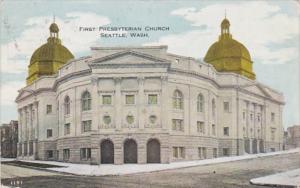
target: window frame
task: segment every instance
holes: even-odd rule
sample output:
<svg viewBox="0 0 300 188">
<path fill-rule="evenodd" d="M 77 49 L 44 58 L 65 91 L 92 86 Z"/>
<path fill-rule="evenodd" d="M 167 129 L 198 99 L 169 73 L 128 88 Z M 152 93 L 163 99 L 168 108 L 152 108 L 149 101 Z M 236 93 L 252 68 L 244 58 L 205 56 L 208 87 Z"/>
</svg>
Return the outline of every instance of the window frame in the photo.
<svg viewBox="0 0 300 188">
<path fill-rule="evenodd" d="M 102 105 L 112 105 L 112 95 L 108 94 L 104 94 L 106 95 L 102 95 Z M 109 103 L 108 103 L 104 101 L 108 101 L 104 99 L 106 98 L 109 98 Z"/>
<path fill-rule="evenodd" d="M 200 113 L 204 112 L 204 97 L 202 93 L 199 93 L 197 97 L 197 112 L 201 112 Z"/>
<path fill-rule="evenodd" d="M 173 108 L 173 109 L 178 110 L 183 110 L 184 108 L 184 97 L 181 91 L 177 89 L 173 92 L 172 102 Z"/>
<path fill-rule="evenodd" d="M 148 94 L 148 99 L 147 97 L 148 101 L 148 105 L 158 105 L 158 94 L 156 94 L 150 93 L 152 94 Z M 155 96 L 156 97 L 155 102 L 156 103 L 151 103 L 150 100 L 151 102 L 150 97 L 151 95 L 152 97 Z"/>
<path fill-rule="evenodd" d="M 135 105 L 136 103 L 136 102 L 135 99 L 136 101 L 135 97 L 136 99 L 135 94 L 125 94 L 125 105 Z M 132 103 L 127 103 L 129 102 L 128 98 L 129 99 L 128 97 L 133 97 Z"/>
<path fill-rule="evenodd" d="M 64 149 L 63 150 L 63 161 L 69 161 L 70 159 L 70 149 L 68 148 Z"/>
<path fill-rule="evenodd" d="M 229 131 L 229 127 L 223 127 L 223 136 L 229 136 L 230 135 Z"/>
<path fill-rule="evenodd" d="M 92 100 L 90 92 L 86 90 L 86 91 L 83 92 L 81 96 L 81 111 L 88 111 L 92 109 Z"/>
<path fill-rule="evenodd" d="M 197 121 L 197 132 L 203 134 L 207 133 L 206 132 L 205 127 L 205 123 L 202 121 Z"/>
<path fill-rule="evenodd" d="M 69 115 L 70 113 L 70 97 L 67 95 L 64 99 L 64 115 Z"/>
<path fill-rule="evenodd" d="M 229 101 L 224 101 L 223 104 L 223 111 L 227 113 L 231 112 L 230 111 L 230 105 Z"/>
<path fill-rule="evenodd" d="M 81 123 L 82 126 L 81 131 L 83 133 L 91 132 L 92 128 L 92 120 L 83 120 Z M 88 130 L 87 128 L 88 126 Z"/>
<path fill-rule="evenodd" d="M 53 111 L 52 106 L 51 104 L 47 104 L 46 107 L 46 114 L 52 114 Z"/>
<path fill-rule="evenodd" d="M 177 131 L 184 132 L 184 120 L 182 119 L 172 119 L 172 129 L 173 131 Z"/>
<path fill-rule="evenodd" d="M 46 138 L 50 138 L 53 137 L 53 130 L 49 128 L 46 130 Z M 48 133 L 52 133 L 50 135 L 50 137 Z"/>
<path fill-rule="evenodd" d="M 91 148 L 80 148 L 80 160 L 87 161 L 87 160 L 91 160 Z"/>
<path fill-rule="evenodd" d="M 64 126 L 64 135 L 69 135 L 71 132 L 70 128 L 71 130 L 71 124 L 69 123 L 65 123 Z M 66 131 L 67 130 L 69 131 Z"/>
</svg>

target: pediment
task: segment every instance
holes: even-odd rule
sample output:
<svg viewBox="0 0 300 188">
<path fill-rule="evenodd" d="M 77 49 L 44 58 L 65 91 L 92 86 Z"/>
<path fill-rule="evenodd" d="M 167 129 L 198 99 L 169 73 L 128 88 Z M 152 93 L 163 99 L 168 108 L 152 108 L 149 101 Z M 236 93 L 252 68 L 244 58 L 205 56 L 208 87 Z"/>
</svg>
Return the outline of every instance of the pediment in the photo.
<svg viewBox="0 0 300 188">
<path fill-rule="evenodd" d="M 255 85 L 251 85 L 244 87 L 244 89 L 252 93 L 254 93 L 261 96 L 267 97 L 271 97 L 269 93 L 263 88 L 259 85 L 257 84 L 253 84 Z"/>
<path fill-rule="evenodd" d="M 99 58 L 92 60 L 89 64 L 90 66 L 102 64 L 103 65 L 110 65 L 108 64 L 115 65 L 122 65 L 143 64 L 170 64 L 170 61 L 165 59 L 148 54 L 134 51 L 123 51 L 121 52 L 115 53 L 110 55 Z"/>
<path fill-rule="evenodd" d="M 19 93 L 15 100 L 16 101 L 20 100 L 21 99 L 29 96 L 33 94 L 35 92 L 31 90 L 26 90 L 22 89 L 24 90 L 19 90 Z"/>
</svg>

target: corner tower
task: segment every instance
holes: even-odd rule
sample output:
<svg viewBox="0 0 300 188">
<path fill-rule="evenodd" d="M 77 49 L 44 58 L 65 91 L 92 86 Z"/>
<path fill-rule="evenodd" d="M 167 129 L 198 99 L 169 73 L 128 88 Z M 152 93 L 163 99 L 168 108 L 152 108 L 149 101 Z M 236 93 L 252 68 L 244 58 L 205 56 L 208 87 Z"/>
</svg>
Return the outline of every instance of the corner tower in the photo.
<svg viewBox="0 0 300 188">
<path fill-rule="evenodd" d="M 73 54 L 65 47 L 61 44 L 61 40 L 59 38 L 59 30 L 58 26 L 54 21 L 50 26 L 49 28 L 50 32 L 50 36 L 47 40 L 47 43 L 44 44 L 36 50 L 35 51 L 31 57 L 30 63 L 28 67 L 28 76 L 26 80 L 28 86 L 30 84 L 41 76 L 47 75 L 51 75 L 56 74 L 59 68 L 69 60 L 74 58 Z"/>
<path fill-rule="evenodd" d="M 233 72 L 247 77 L 253 80 L 255 79 L 255 74 L 253 71 L 252 65 L 253 63 L 249 52 L 245 46 L 239 42 L 233 39 L 230 33 L 230 24 L 229 20 L 225 17 L 221 24 L 221 34 L 218 41 L 211 45 L 207 52 L 205 56 L 204 61 L 213 65 L 217 71 L 222 72 Z"/>
</svg>

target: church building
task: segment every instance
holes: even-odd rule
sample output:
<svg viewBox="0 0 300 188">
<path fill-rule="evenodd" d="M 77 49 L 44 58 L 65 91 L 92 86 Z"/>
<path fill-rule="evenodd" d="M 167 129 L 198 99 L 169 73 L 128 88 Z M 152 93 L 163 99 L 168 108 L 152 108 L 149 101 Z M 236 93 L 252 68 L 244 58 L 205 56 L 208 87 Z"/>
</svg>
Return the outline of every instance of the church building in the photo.
<svg viewBox="0 0 300 188">
<path fill-rule="evenodd" d="M 51 160 L 91 164 L 157 163 L 165 163 L 184 160 L 195 160 L 228 156 L 242 155 L 248 153 L 261 153 L 282 150 L 283 144 L 283 133 L 282 114 L 284 103 L 283 94 L 257 81 L 253 68 L 253 62 L 249 52 L 245 46 L 232 38 L 230 31 L 230 22 L 225 18 L 221 24 L 221 33 L 217 41 L 210 46 L 203 60 L 196 59 L 169 53 L 166 46 L 126 47 L 91 47 L 91 51 L 88 56 L 77 58 L 64 46 L 59 38 L 59 26 L 53 22 L 50 27 L 50 36 L 45 44 L 38 48 L 32 55 L 28 69 L 27 85 L 20 89 L 16 101 L 18 108 L 19 131 L 18 154 L 18 159 Z"/>
</svg>

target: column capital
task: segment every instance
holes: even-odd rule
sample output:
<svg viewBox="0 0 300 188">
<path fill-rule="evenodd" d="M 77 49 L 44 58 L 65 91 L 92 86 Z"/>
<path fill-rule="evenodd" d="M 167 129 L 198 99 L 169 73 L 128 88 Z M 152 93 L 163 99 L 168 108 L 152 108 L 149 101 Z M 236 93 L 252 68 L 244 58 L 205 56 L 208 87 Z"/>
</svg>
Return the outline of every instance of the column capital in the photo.
<svg viewBox="0 0 300 188">
<path fill-rule="evenodd" d="M 166 82 L 167 80 L 168 82 L 168 76 L 167 75 L 163 75 L 162 77 L 161 75 L 161 80 Z"/>
<path fill-rule="evenodd" d="M 36 108 L 37 107 L 39 102 L 38 101 L 34 101 L 33 104 Z"/>
<path fill-rule="evenodd" d="M 145 80 L 145 77 L 144 76 L 141 76 L 137 77 L 137 80 L 139 84 L 143 84 Z"/>
<path fill-rule="evenodd" d="M 92 85 L 96 85 L 98 82 L 98 77 L 97 76 L 93 76 L 92 75 L 91 80 Z"/>
<path fill-rule="evenodd" d="M 115 82 L 115 84 L 120 84 L 122 79 L 121 77 L 115 77 L 113 78 Z"/>
</svg>

